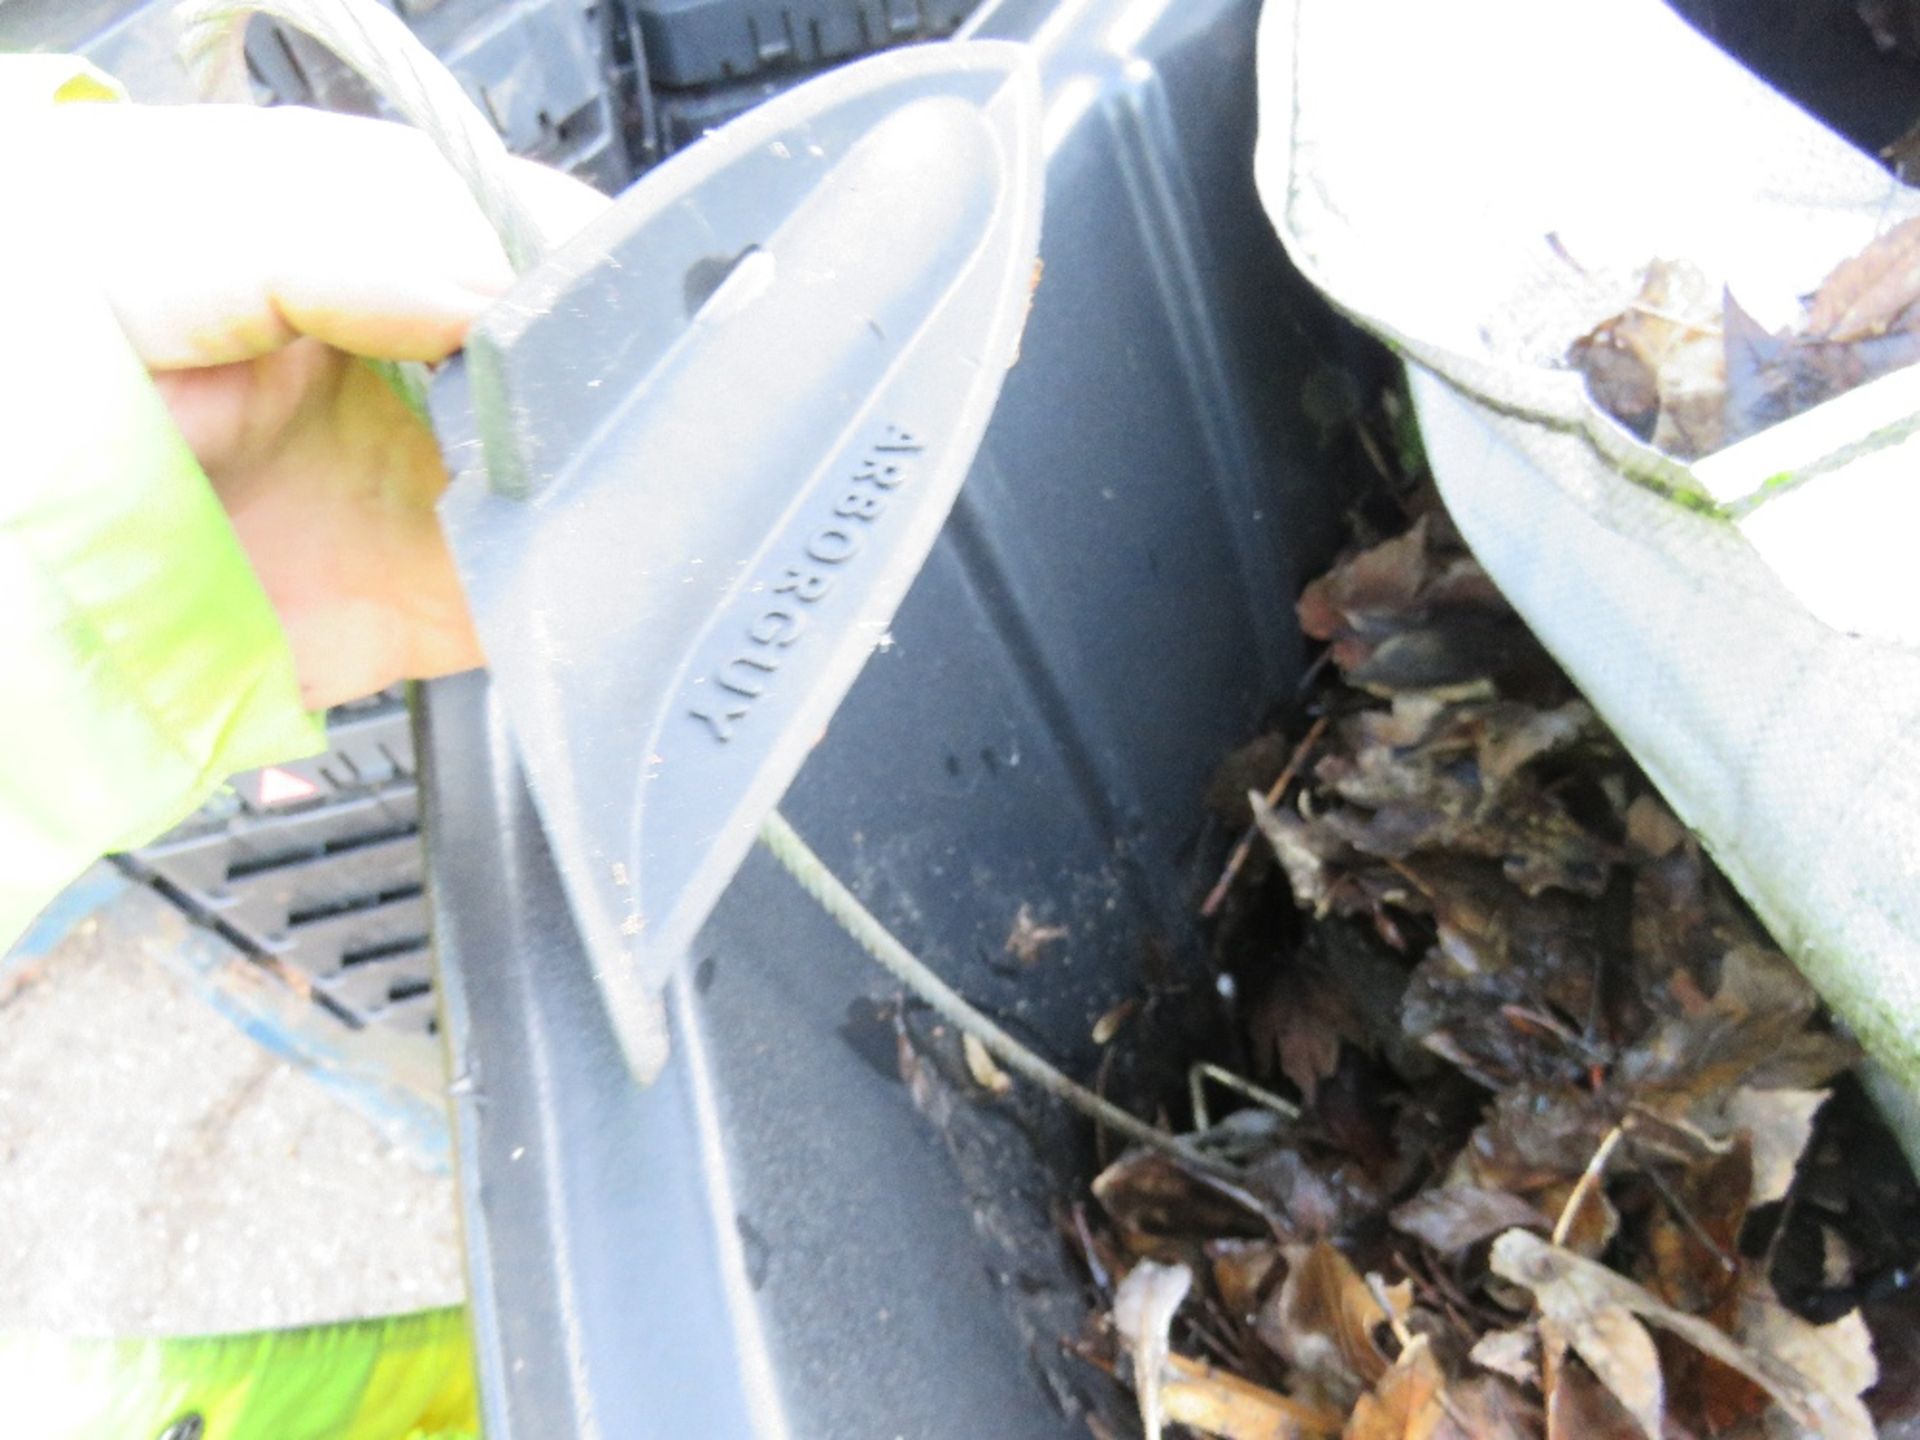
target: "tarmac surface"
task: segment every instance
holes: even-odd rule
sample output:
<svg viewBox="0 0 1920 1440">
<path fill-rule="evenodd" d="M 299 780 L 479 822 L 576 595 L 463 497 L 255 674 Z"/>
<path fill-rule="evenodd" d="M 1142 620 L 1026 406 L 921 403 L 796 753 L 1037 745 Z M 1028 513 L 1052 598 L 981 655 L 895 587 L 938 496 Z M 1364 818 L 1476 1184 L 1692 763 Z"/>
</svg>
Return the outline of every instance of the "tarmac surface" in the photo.
<svg viewBox="0 0 1920 1440">
<path fill-rule="evenodd" d="M 456 1302 L 462 1287 L 455 1201 L 450 1178 L 431 1173 L 315 1080 L 256 1043 L 106 921 L 90 917 L 0 992 L 0 1312 L 0 1328 L 44 1328 L 79 1334 L 173 1334 L 255 1329 L 386 1313 Z"/>
</svg>

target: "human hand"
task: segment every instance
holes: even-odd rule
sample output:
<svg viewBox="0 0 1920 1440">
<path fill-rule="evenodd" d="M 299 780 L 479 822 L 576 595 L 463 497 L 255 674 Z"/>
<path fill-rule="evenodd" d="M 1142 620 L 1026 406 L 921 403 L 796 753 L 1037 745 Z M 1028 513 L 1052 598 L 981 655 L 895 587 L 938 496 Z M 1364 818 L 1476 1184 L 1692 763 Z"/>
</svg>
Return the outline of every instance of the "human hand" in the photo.
<svg viewBox="0 0 1920 1440">
<path fill-rule="evenodd" d="M 481 664 L 477 639 L 434 508 L 447 479 L 433 435 L 372 368 L 355 358 L 438 361 L 459 348 L 471 323 L 514 279 L 502 250 L 462 184 L 421 135 L 397 124 L 292 108 L 91 104 L 57 108 L 42 152 L 79 262 L 101 282 L 117 317 L 219 495 L 290 641 L 306 705 L 316 709 L 375 692 L 403 678 L 428 678 Z M 526 201 L 552 241 L 563 240 L 608 203 L 588 186 L 529 162 L 517 162 Z"/>
</svg>

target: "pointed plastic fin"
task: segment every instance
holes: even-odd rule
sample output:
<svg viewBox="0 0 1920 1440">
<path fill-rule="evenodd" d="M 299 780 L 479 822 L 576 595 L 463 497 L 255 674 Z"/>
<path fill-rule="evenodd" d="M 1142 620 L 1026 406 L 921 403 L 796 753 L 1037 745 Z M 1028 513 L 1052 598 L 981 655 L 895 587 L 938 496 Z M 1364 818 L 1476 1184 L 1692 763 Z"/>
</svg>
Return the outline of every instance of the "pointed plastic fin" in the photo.
<svg viewBox="0 0 1920 1440">
<path fill-rule="evenodd" d="M 430 403 L 454 479 L 440 507 L 504 711 L 555 858 L 635 1075 L 650 1080 L 667 1054 L 659 992 L 886 628 L 928 553 L 980 443 L 1025 320 L 1038 246 L 1042 169 L 1038 87 L 1021 46 L 958 41 L 896 51 L 832 72 L 753 111 L 649 174 L 588 230 L 529 273 L 478 325 L 463 355 L 436 378 Z"/>
</svg>

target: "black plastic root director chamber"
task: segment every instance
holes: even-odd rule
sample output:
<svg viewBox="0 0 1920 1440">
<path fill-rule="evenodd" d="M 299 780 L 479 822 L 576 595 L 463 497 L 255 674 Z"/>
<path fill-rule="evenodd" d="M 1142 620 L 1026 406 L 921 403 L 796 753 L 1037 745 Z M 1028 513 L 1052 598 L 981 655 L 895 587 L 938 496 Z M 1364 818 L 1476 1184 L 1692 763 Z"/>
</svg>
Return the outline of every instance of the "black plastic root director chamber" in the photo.
<svg viewBox="0 0 1920 1440">
<path fill-rule="evenodd" d="M 1303 400 L 1306 377 L 1351 340 L 1288 269 L 1253 190 L 1253 0 L 1004 0 L 979 15 L 979 36 L 1028 41 L 1042 70 L 1047 174 L 1043 274 L 1021 350 L 959 504 L 898 616 L 782 806 L 798 829 L 891 927 L 961 991 L 1076 1075 L 1092 1073 L 1094 1020 L 1143 984 L 1147 957 L 1192 950 L 1195 907 L 1219 858 L 1196 850 L 1205 784 L 1219 762 L 1298 681 L 1304 658 L 1291 598 L 1332 549 L 1338 507 Z M 430 892 L 444 990 L 482 1390 L 491 1440 L 586 1436 L 1052 1440 L 1087 1433 L 1071 1410 L 1079 1379 L 1007 1240 L 1010 1201 L 964 1181 L 889 1066 L 892 1040 L 859 1045 L 854 1018 L 897 990 L 763 853 L 749 859 L 695 945 L 691 975 L 671 989 L 672 1059 L 652 1089 L 632 1085 L 486 681 L 470 676 L 428 686 L 420 708 Z M 1020 911 L 1067 932 L 1028 967 L 1008 962 L 1005 943 Z M 1045 1196 L 1025 1195 L 1026 1234 L 1046 1236 Z"/>
</svg>

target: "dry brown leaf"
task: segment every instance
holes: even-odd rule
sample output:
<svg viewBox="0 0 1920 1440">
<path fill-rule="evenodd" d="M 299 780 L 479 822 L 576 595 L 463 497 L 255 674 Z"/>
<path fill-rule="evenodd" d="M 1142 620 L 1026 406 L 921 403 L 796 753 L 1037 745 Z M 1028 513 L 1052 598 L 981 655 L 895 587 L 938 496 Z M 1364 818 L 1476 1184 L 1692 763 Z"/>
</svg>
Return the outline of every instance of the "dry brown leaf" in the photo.
<svg viewBox="0 0 1920 1440">
<path fill-rule="evenodd" d="M 1785 1424 L 1766 1391 L 1742 1375 L 1663 1332 L 1657 1338 L 1668 1379 L 1670 1401 L 1669 1428 L 1688 1434 L 1734 1437 L 1738 1440 L 1757 1440 L 1775 1424 Z"/>
<path fill-rule="evenodd" d="M 1549 1440 L 1645 1440 L 1640 1423 L 1620 1401 L 1586 1367 L 1570 1361 L 1559 1366 L 1547 1394 L 1546 1433 Z"/>
<path fill-rule="evenodd" d="M 1532 1291 L 1544 1315 L 1565 1327 L 1577 1349 L 1576 1329 L 1590 1316 L 1618 1311 L 1660 1327 L 1764 1388 L 1792 1421 L 1821 1434 L 1819 1426 L 1841 1413 L 1807 1377 L 1781 1358 L 1743 1346 L 1708 1323 L 1663 1304 L 1641 1286 L 1599 1264 L 1552 1245 L 1521 1229 L 1502 1234 L 1492 1249 L 1491 1269 L 1503 1278 Z M 1614 1389 L 1607 1375 L 1596 1365 L 1596 1373 Z M 1611 1331 L 1617 1338 L 1622 1328 L 1614 1324 Z"/>
<path fill-rule="evenodd" d="M 1428 572 L 1427 549 L 1427 523 L 1423 518 L 1402 535 L 1356 554 L 1307 585 L 1296 608 L 1304 632 L 1312 638 L 1335 643 L 1357 636 L 1376 617 L 1402 617 L 1412 611 Z"/>
<path fill-rule="evenodd" d="M 1500 1381 L 1483 1378 L 1449 1384 L 1426 1335 L 1414 1336 L 1396 1362 L 1370 1394 L 1362 1396 L 1351 1413 L 1341 1440 L 1538 1440 L 1539 1423 L 1517 1391 Z"/>
<path fill-rule="evenodd" d="M 1279 1247 L 1270 1241 L 1226 1239 L 1208 1242 L 1205 1250 L 1222 1304 L 1228 1313 L 1237 1319 L 1250 1321 L 1262 1300 L 1281 1257 Z"/>
<path fill-rule="evenodd" d="M 1542 1429 L 1542 1420 L 1537 1408 L 1514 1386 L 1501 1379 L 1477 1377 L 1451 1386 L 1448 1393 L 1448 1412 L 1453 1428 L 1446 1440 L 1538 1440 Z"/>
<path fill-rule="evenodd" d="M 1491 795 L 1501 792 L 1526 766 L 1546 756 L 1597 736 L 1604 737 L 1593 710 L 1583 701 L 1574 700 L 1548 710 L 1516 704 L 1494 704 L 1471 714 L 1482 785 Z"/>
<path fill-rule="evenodd" d="M 1451 1185 L 1427 1190 L 1392 1211 L 1391 1220 L 1396 1228 L 1415 1237 L 1443 1254 L 1454 1254 L 1513 1227 L 1531 1227 L 1549 1231 L 1552 1222 L 1532 1205 L 1511 1192 L 1464 1185 Z"/>
<path fill-rule="evenodd" d="M 1620 1216 L 1601 1183 L 1584 1184 L 1578 1179 L 1572 1182 L 1549 1185 L 1535 1194 L 1534 1199 L 1541 1210 L 1557 1217 L 1552 1230 L 1562 1232 L 1559 1243 L 1573 1252 L 1592 1258 L 1601 1255 L 1619 1234 Z"/>
<path fill-rule="evenodd" d="M 1871 1205 L 1848 1189 L 1863 1162 L 1838 1158 L 1840 1103 L 1816 1131 L 1831 1141 L 1803 1160 L 1827 1082 L 1855 1060 L 1803 978 L 1773 948 L 1690 835 L 1551 669 L 1463 686 L 1413 689 L 1499 632 L 1498 601 L 1439 511 L 1409 533 L 1348 560 L 1301 598 L 1301 614 L 1349 682 L 1322 705 L 1310 761 L 1285 805 L 1248 804 L 1280 864 L 1247 877 L 1331 923 L 1271 925 L 1264 896 L 1222 916 L 1218 938 L 1248 989 L 1237 1016 L 1253 1074 L 1282 1069 L 1312 1101 L 1297 1120 L 1248 1109 L 1210 1128 L 1206 1144 L 1244 1169 L 1227 1185 L 1157 1155 L 1128 1155 L 1099 1178 L 1115 1252 L 1207 1266 L 1209 1304 L 1192 1310 L 1193 1335 L 1244 1380 L 1171 1357 L 1159 1420 L 1235 1437 L 1344 1434 L 1366 1440 L 1630 1440 L 1630 1436 L 1770 1440 L 1819 1433 L 1860 1440 L 1863 1328 L 1818 1331 L 1774 1305 L 1769 1319 L 1742 1287 L 1762 1267 L 1739 1243 L 1769 1242 L 1769 1267 L 1792 1302 L 1825 1315 L 1906 1271 L 1894 1241 L 1915 1211 Z M 1846 1273 L 1820 1281 L 1821 1226 L 1868 1234 L 1848 1243 Z M 1796 1197 L 1771 1242 L 1748 1221 L 1751 1206 L 1776 1204 L 1792 1183 Z M 1383 979 L 1357 984 L 1344 946 L 1362 950 Z M 1480 1333 L 1526 1307 L 1531 1288 L 1537 1314 L 1517 1329 Z M 1236 794 L 1271 772 L 1276 748 L 1253 775 L 1237 774 Z M 1402 1284 L 1360 1276 L 1350 1254 Z"/>
<path fill-rule="evenodd" d="M 1809 350 L 1791 330 L 1773 334 L 1742 308 L 1729 290 L 1724 299 L 1723 331 L 1726 350 L 1727 387 L 1722 440 L 1729 445 L 1816 405 L 1835 391 L 1829 378 L 1820 372 L 1829 366 L 1808 365 Z M 1838 349 L 1844 356 L 1844 347 L 1814 346 L 1813 355 Z"/>
<path fill-rule="evenodd" d="M 1337 1073 L 1343 1041 L 1364 1049 L 1368 1040 L 1366 1028 L 1357 1017 L 1346 988 L 1347 975 L 1319 955 L 1315 946 L 1303 946 L 1288 966 L 1254 996 L 1246 1015 L 1245 1024 L 1257 1073 L 1267 1075 L 1275 1066 L 1299 1091 L 1305 1105 L 1312 1107 L 1322 1082 Z"/>
<path fill-rule="evenodd" d="M 1451 1429 L 1445 1399 L 1446 1381 L 1424 1335 L 1415 1338 L 1371 1392 L 1360 1396 L 1342 1433 L 1342 1440 L 1433 1440 L 1443 1428 Z"/>
<path fill-rule="evenodd" d="M 1531 1197 L 1546 1197 L 1535 1207 L 1554 1216 L 1614 1122 L 1606 1099 L 1572 1086 L 1514 1086 L 1495 1097 L 1456 1166 L 1456 1181 Z"/>
<path fill-rule="evenodd" d="M 1408 532 L 1349 557 L 1306 587 L 1296 608 L 1305 633 L 1330 644 L 1330 656 L 1350 683 L 1380 695 L 1412 691 L 1460 691 L 1462 687 L 1482 689 L 1491 678 L 1536 670 L 1542 652 L 1464 548 L 1444 516 L 1434 512 L 1421 517 Z"/>
<path fill-rule="evenodd" d="M 1576 1322 L 1570 1315 L 1570 1340 L 1576 1352 L 1621 1404 L 1629 1411 L 1651 1440 L 1658 1440 L 1662 1432 L 1665 1396 L 1664 1380 L 1652 1338 L 1640 1321 L 1623 1308 L 1602 1306 L 1582 1314 Z"/>
<path fill-rule="evenodd" d="M 1871 1302 L 1861 1310 L 1874 1339 L 1874 1356 L 1880 1375 L 1869 1396 L 1871 1412 L 1881 1429 L 1882 1440 L 1913 1440 L 1920 1435 L 1920 1293 L 1911 1286 L 1891 1296 Z"/>
<path fill-rule="evenodd" d="M 1806 333 L 1823 340 L 1843 344 L 1877 337 L 1913 325 L 1916 301 L 1920 299 L 1920 222 L 1919 218 L 1905 221 L 1871 241 L 1862 251 L 1838 265 L 1822 282 L 1809 305 L 1806 320 Z"/>
<path fill-rule="evenodd" d="M 1260 1310 L 1255 1327 L 1260 1339 L 1295 1368 L 1303 1393 L 1345 1408 L 1386 1372 L 1389 1362 L 1374 1339 L 1378 1328 L 1388 1324 L 1389 1316 L 1364 1279 L 1340 1251 L 1324 1240 L 1310 1247 L 1287 1247 L 1289 1271 L 1278 1293 Z"/>
<path fill-rule="evenodd" d="M 1596 734 L 1590 709 L 1576 701 L 1551 709 L 1498 700 L 1465 701 L 1439 706 L 1429 697 L 1400 696 L 1390 711 L 1363 711 L 1334 728 L 1335 742 L 1314 768 L 1321 785 L 1348 805 L 1330 808 L 1320 823 L 1358 853 L 1396 861 L 1420 852 L 1442 851 L 1500 861 L 1508 879 L 1530 895 L 1553 887 L 1596 895 L 1604 889 L 1610 866 L 1620 857 L 1617 848 L 1574 819 L 1530 765 Z"/>
<path fill-rule="evenodd" d="M 1885 232 L 1831 271 L 1812 296 L 1800 326 L 1771 333 L 1743 309 L 1730 291 L 1717 290 L 1688 265 L 1657 261 L 1648 266 L 1636 302 L 1573 344 L 1568 361 L 1584 375 L 1594 403 L 1659 449 L 1688 460 L 1747 437 L 1892 371 L 1920 361 L 1920 219 L 1910 219 Z M 1912 134 L 1888 148 L 1911 160 Z"/>
<path fill-rule="evenodd" d="M 1819 1395 L 1824 1413 L 1819 1428 L 1787 1432 L 1795 1436 L 1818 1436 L 1820 1440 L 1872 1440 L 1876 1429 L 1860 1396 L 1879 1380 L 1879 1372 L 1872 1337 L 1864 1320 L 1857 1310 L 1830 1324 L 1819 1327 L 1785 1309 L 1763 1276 L 1749 1275 L 1740 1306 L 1741 1337 L 1752 1349 L 1775 1357 L 1803 1375 Z"/>
<path fill-rule="evenodd" d="M 1369 1272 L 1365 1279 L 1371 1292 L 1387 1313 L 1389 1326 L 1395 1335 L 1405 1339 L 1405 1323 L 1413 1309 L 1415 1291 L 1412 1281 L 1404 1279 L 1389 1285 L 1379 1273 Z"/>
<path fill-rule="evenodd" d="M 1652 1270 L 1642 1273 L 1649 1291 L 1663 1302 L 1731 1332 L 1734 1327 L 1740 1234 L 1747 1218 L 1752 1181 L 1750 1150 L 1744 1137 L 1739 1137 L 1721 1154 L 1710 1154 L 1685 1168 L 1669 1183 L 1659 1206 L 1647 1217 L 1644 1245 Z M 1677 1390 L 1687 1378 L 1669 1367 L 1669 1380 Z"/>
<path fill-rule="evenodd" d="M 1835 338 L 1810 329 L 1769 334 L 1728 296 L 1723 327 L 1726 338 L 1727 391 L 1723 429 L 1723 442 L 1729 444 L 1920 359 L 1920 333 L 1910 291 L 1902 304 L 1901 288 L 1912 284 L 1910 259 L 1894 256 L 1888 269 L 1864 291 L 1854 294 L 1852 312 L 1831 315 L 1848 338 Z M 1836 294 L 1834 312 L 1839 312 L 1849 297 Z"/>
<path fill-rule="evenodd" d="M 1003 1096 L 1011 1092 L 1013 1085 L 1011 1079 L 999 1066 L 984 1044 L 972 1033 L 962 1035 L 963 1054 L 968 1071 L 975 1082 L 994 1096 Z"/>
<path fill-rule="evenodd" d="M 1726 382 L 1725 344 L 1717 327 L 1709 331 L 1691 331 L 1679 338 L 1669 351 L 1658 375 L 1660 413 L 1650 441 L 1656 448 L 1676 456 L 1703 456 L 1721 447 L 1724 442 L 1723 417 Z"/>
<path fill-rule="evenodd" d="M 1576 342 L 1569 353 L 1570 362 L 1585 375 L 1595 403 L 1654 445 L 1683 458 L 1693 458 L 1719 447 L 1725 380 L 1725 350 L 1721 336 L 1720 307 L 1717 292 L 1699 271 L 1683 262 L 1654 261 L 1647 267 L 1635 303 Z"/>
<path fill-rule="evenodd" d="M 1285 1145 L 1260 1158 L 1248 1171 L 1248 1188 L 1266 1204 L 1268 1218 L 1275 1222 L 1277 1232 L 1300 1245 L 1334 1235 L 1347 1223 L 1380 1208 L 1380 1196 L 1360 1167 L 1333 1157 L 1317 1162 L 1295 1145 Z"/>
<path fill-rule="evenodd" d="M 1138 1008 L 1138 1000 L 1130 997 L 1121 1001 L 1102 1014 L 1092 1028 L 1091 1037 L 1094 1044 L 1104 1046 L 1113 1040 Z"/>
<path fill-rule="evenodd" d="M 1690 266 L 1660 261 L 1648 265 L 1636 302 L 1573 344 L 1567 359 L 1584 375 L 1595 403 L 1655 447 L 1688 460 L 1744 438 L 1920 358 L 1920 219 L 1896 226 L 1835 267 L 1813 295 L 1801 326 L 1771 334 L 1743 309 L 1730 292 L 1718 290 Z"/>
<path fill-rule="evenodd" d="M 1763 1090 L 1743 1086 L 1734 1090 L 1725 1103 L 1725 1114 L 1732 1128 L 1748 1135 L 1752 1149 L 1752 1185 L 1749 1207 L 1758 1207 L 1783 1198 L 1788 1191 L 1812 1133 L 1815 1117 L 1830 1095 L 1826 1090 Z"/>
<path fill-rule="evenodd" d="M 1163 1369 L 1169 1352 L 1169 1335 L 1174 1316 L 1191 1288 L 1193 1275 L 1185 1266 L 1141 1261 L 1122 1280 L 1114 1296 L 1112 1314 L 1115 1327 L 1128 1344 L 1143 1427 L 1147 1440 L 1161 1440 L 1164 1420 L 1161 1395 Z"/>
<path fill-rule="evenodd" d="M 1708 1129 L 1720 1118 L 1723 1097 L 1737 1087 L 1812 1089 L 1823 1084 L 1858 1061 L 1858 1048 L 1841 1036 L 1811 1026 L 1819 1007 L 1818 996 L 1791 962 L 1775 950 L 1751 944 L 1733 947 L 1722 960 L 1719 983 L 1708 1006 L 1685 1013 L 1669 1013 L 1622 1056 L 1615 1076 L 1642 1109 Z"/>
<path fill-rule="evenodd" d="M 1609 1288 L 1589 1282 L 1586 1267 L 1611 1277 L 1612 1273 L 1523 1231 L 1510 1231 L 1496 1242 L 1493 1257 L 1494 1272 L 1532 1290 L 1544 1317 L 1634 1420 L 1649 1440 L 1661 1440 L 1665 1409 L 1664 1379 L 1654 1341 L 1635 1314 Z M 1516 1243 L 1516 1237 L 1525 1237 L 1526 1244 Z"/>
<path fill-rule="evenodd" d="M 1523 1384 L 1531 1384 L 1537 1380 L 1539 1369 L 1538 1336 L 1534 1327 L 1530 1325 L 1515 1329 L 1490 1331 L 1480 1337 L 1471 1350 L 1469 1358 L 1475 1364 Z"/>
<path fill-rule="evenodd" d="M 1039 963 L 1046 945 L 1069 938 L 1070 932 L 1066 926 L 1042 924 L 1038 921 L 1029 903 L 1021 902 L 1003 947 L 1006 953 L 1022 966 L 1030 968 Z"/>
<path fill-rule="evenodd" d="M 1289 882 L 1297 904 L 1317 916 L 1324 916 L 1332 906 L 1333 892 L 1328 864 L 1346 846 L 1329 846 L 1329 839 L 1294 812 L 1270 805 L 1260 791 L 1250 790 L 1246 793 L 1256 826 L 1271 848 Z"/>
<path fill-rule="evenodd" d="M 1657 796 L 1650 793 L 1636 797 L 1630 804 L 1625 817 L 1629 845 L 1649 858 L 1660 859 L 1672 853 L 1689 839 L 1690 833 Z"/>
<path fill-rule="evenodd" d="M 1095 1179 L 1091 1189 L 1113 1221 L 1125 1231 L 1151 1236 L 1268 1238 L 1273 1230 L 1267 1219 L 1237 1196 L 1227 1194 L 1208 1177 L 1194 1174 L 1163 1152 L 1140 1148 L 1125 1153 Z"/>
<path fill-rule="evenodd" d="M 1219 1440 L 1331 1440 L 1340 1433 L 1341 1417 L 1336 1411 L 1303 1403 L 1205 1363 L 1176 1354 L 1168 1356 L 1160 1390 L 1166 1420 Z"/>
</svg>

